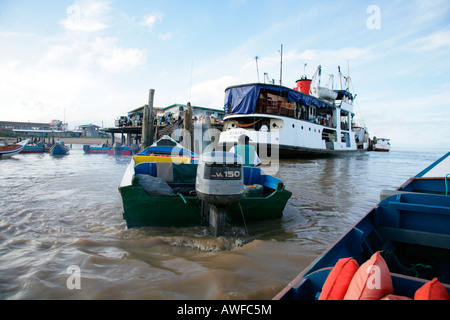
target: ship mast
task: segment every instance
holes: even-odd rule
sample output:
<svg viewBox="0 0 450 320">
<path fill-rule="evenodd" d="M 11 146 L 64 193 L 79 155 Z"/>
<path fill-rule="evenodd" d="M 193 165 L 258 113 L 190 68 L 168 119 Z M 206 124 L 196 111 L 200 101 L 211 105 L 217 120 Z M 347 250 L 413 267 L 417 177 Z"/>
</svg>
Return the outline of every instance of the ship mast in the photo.
<svg viewBox="0 0 450 320">
<path fill-rule="evenodd" d="M 281 45 L 281 49 L 280 53 L 281 57 L 280 68 L 280 87 L 282 84 L 282 72 L 283 56 L 283 45 Z"/>
</svg>

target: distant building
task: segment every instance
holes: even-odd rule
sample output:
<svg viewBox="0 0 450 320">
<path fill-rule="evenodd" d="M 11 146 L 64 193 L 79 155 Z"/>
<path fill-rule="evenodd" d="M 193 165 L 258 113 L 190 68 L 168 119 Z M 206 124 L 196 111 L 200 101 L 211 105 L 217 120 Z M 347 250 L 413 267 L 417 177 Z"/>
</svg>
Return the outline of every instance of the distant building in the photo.
<svg viewBox="0 0 450 320">
<path fill-rule="evenodd" d="M 78 127 L 78 131 L 81 131 L 81 136 L 83 137 L 94 138 L 98 138 L 100 137 L 100 133 L 99 131 L 100 127 L 96 125 L 90 124 L 86 125 L 82 125 Z"/>
<path fill-rule="evenodd" d="M 223 118 L 225 114 L 224 110 L 220 110 L 211 108 L 195 106 L 191 106 L 192 110 L 193 116 L 198 118 L 202 116 L 210 116 L 223 120 Z M 163 113 L 166 115 L 171 114 L 176 117 L 182 112 L 183 112 L 187 109 L 187 105 L 181 104 L 174 104 L 160 109 L 159 113 Z"/>
<path fill-rule="evenodd" d="M 74 135 L 74 133 L 67 130 L 67 124 L 59 120 L 53 120 L 49 123 L 22 122 L 0 121 L 0 130 L 10 131 L 16 133 L 25 135 L 42 136 L 68 137 Z"/>
<path fill-rule="evenodd" d="M 153 109 L 155 116 L 160 117 L 165 116 L 166 118 L 169 114 L 176 119 L 183 115 L 186 109 L 187 109 L 187 105 L 181 104 L 173 104 L 166 107 L 160 108 L 154 107 Z M 195 106 L 191 106 L 193 114 L 194 119 L 200 119 L 206 117 L 211 117 L 218 120 L 222 120 L 225 115 L 224 110 L 215 109 L 211 108 Z M 121 119 L 126 117 L 119 117 L 116 121 L 116 126 L 123 126 L 121 124 L 125 122 L 132 126 L 141 126 L 142 124 L 144 105 L 129 112 L 128 113 L 128 122 Z"/>
</svg>

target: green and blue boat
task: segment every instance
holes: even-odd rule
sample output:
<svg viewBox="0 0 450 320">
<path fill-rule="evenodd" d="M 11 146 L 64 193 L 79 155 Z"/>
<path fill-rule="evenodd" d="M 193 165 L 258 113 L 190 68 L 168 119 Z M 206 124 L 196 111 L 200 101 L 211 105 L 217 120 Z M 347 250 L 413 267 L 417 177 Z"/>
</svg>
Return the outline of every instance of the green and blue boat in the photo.
<svg viewBox="0 0 450 320">
<path fill-rule="evenodd" d="M 160 156 L 147 149 L 146 153 L 134 156 L 127 168 L 119 187 L 123 203 L 123 216 L 126 221 L 128 228 L 139 227 L 184 227 L 206 225 L 208 214 L 208 204 L 201 201 L 197 195 L 195 186 L 198 164 L 195 157 L 178 155 L 178 151 L 172 154 L 175 156 Z M 231 205 L 227 209 L 227 220 L 232 224 L 241 224 L 259 220 L 274 219 L 282 217 L 285 206 L 292 193 L 286 189 L 282 181 L 275 177 L 265 174 L 263 170 L 257 167 L 243 167 L 244 194 L 240 201 Z"/>
</svg>

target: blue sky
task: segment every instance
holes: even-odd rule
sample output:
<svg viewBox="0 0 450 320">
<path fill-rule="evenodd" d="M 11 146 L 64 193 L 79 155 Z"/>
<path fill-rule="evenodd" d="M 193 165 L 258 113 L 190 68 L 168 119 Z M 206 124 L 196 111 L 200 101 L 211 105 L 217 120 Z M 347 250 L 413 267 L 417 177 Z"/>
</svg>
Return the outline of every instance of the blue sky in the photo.
<svg viewBox="0 0 450 320">
<path fill-rule="evenodd" d="M 115 118 L 147 103 L 149 88 L 155 89 L 155 106 L 161 107 L 190 101 L 194 105 L 223 109 L 224 88 L 231 85 L 258 81 L 255 59 L 258 55 L 259 78 L 262 82 L 266 73 L 278 82 L 280 71 L 280 46 L 283 45 L 283 85 L 293 87 L 302 74 L 306 63 L 306 74 L 311 77 L 320 63 L 324 73 L 334 74 L 337 87 L 337 66 L 346 72 L 349 65 L 359 118 L 368 128 L 371 136 L 391 138 L 393 146 L 413 146 L 450 147 L 450 0 L 420 1 L 391 1 L 211 0 L 169 0 L 159 1 L 77 0 L 0 0 L 0 120 L 46 122 L 65 118 L 70 128 L 89 123 L 112 126 Z"/>
</svg>

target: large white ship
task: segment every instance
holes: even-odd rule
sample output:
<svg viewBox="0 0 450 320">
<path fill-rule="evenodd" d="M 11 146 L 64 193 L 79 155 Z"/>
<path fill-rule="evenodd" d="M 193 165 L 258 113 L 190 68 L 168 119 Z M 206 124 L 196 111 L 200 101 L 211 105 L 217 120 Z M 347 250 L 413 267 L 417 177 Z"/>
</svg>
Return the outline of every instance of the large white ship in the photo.
<svg viewBox="0 0 450 320">
<path fill-rule="evenodd" d="M 347 89 L 341 90 L 334 90 L 320 86 L 320 80 L 321 66 L 311 80 L 304 77 L 297 81 L 297 87 L 293 89 L 273 84 L 256 83 L 233 86 L 226 89 L 224 107 L 225 111 L 224 126 L 219 139 L 219 145 L 228 148 L 237 143 L 238 137 L 245 133 L 250 139 L 250 143 L 258 147 L 258 153 L 263 156 L 278 152 L 280 158 L 290 158 L 334 154 L 363 150 L 367 150 L 369 137 L 366 129 L 362 126 L 357 126 L 353 121 L 355 115 L 353 105 L 354 96 Z"/>
</svg>

